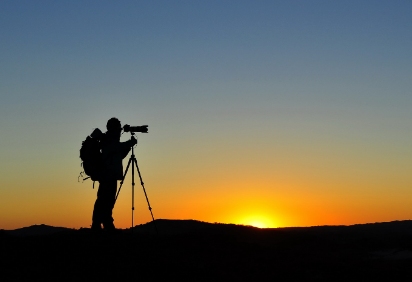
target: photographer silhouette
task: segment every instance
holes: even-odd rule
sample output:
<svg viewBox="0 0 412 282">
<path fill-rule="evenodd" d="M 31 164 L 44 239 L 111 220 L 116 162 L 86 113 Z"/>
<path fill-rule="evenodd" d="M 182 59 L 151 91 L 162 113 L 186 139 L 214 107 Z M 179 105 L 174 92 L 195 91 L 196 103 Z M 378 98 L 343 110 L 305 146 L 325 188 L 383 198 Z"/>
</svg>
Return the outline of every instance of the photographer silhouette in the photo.
<svg viewBox="0 0 412 282">
<path fill-rule="evenodd" d="M 117 118 L 113 118 L 109 119 L 106 126 L 107 127 L 107 131 L 101 139 L 101 146 L 103 166 L 99 180 L 100 183 L 97 194 L 97 198 L 94 206 L 93 215 L 92 231 L 99 231 L 102 229 L 101 225 L 103 224 L 104 230 L 113 231 L 116 229 L 113 222 L 112 211 L 116 200 L 117 184 L 117 180 L 123 180 L 123 166 L 122 161 L 127 155 L 132 147 L 137 144 L 137 140 L 132 135 L 131 139 L 125 142 L 120 142 L 120 139 L 122 127 L 120 122 Z"/>
</svg>

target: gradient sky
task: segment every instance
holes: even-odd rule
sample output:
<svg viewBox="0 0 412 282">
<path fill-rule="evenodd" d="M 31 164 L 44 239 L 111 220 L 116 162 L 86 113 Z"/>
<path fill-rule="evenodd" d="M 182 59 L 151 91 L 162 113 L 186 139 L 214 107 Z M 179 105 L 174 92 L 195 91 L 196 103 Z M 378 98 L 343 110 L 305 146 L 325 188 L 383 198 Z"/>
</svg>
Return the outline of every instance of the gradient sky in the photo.
<svg viewBox="0 0 412 282">
<path fill-rule="evenodd" d="M 155 218 L 197 220 L 271 227 L 351 224 L 412 219 L 412 55 L 412 1 L 305 1 L 170 1 L 0 1 L 0 228 L 11 229 L 37 224 L 71 227 L 89 227 L 97 189 L 92 190 L 92 182 L 79 183 L 76 178 L 81 170 L 79 152 L 82 140 L 97 127 L 103 130 L 108 119 L 114 116 L 131 125 L 149 124 L 149 134 L 139 134 L 136 154 Z M 115 225 L 121 228 L 131 227 L 131 181 L 127 179 L 114 211 Z M 135 225 L 151 220 L 141 187 L 136 185 Z M 130 135 L 124 134 L 121 140 L 127 140 Z"/>
</svg>

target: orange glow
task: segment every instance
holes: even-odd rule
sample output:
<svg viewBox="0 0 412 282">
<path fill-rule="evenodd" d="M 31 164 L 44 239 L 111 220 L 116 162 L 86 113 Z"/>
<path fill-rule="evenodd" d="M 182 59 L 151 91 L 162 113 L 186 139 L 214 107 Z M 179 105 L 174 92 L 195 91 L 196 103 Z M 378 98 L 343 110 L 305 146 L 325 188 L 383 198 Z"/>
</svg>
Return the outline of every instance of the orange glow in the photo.
<svg viewBox="0 0 412 282">
<path fill-rule="evenodd" d="M 322 172 L 277 168 L 274 176 L 264 167 L 260 170 L 241 171 L 243 168 L 236 163 L 226 170 L 222 167 L 185 167 L 186 177 L 177 177 L 183 173 L 170 167 L 154 166 L 143 158 L 139 158 L 147 192 L 156 219 L 191 219 L 213 223 L 214 222 L 250 225 L 260 228 L 272 228 L 297 226 L 342 225 L 410 219 L 409 200 L 412 194 L 407 188 L 408 181 L 406 171 L 403 179 L 399 176 L 395 185 L 392 180 L 396 175 L 386 180 L 378 177 L 357 178 L 353 174 L 350 178 L 340 177 L 338 182 L 333 178 L 341 175 L 331 168 L 325 176 Z M 0 228 L 13 229 L 36 224 L 43 224 L 75 228 L 90 227 L 93 208 L 98 186 L 94 189 L 91 181 L 79 182 L 72 175 L 78 175 L 78 168 L 73 166 L 67 173 L 53 171 L 54 167 L 47 167 L 53 173 L 51 177 L 44 179 L 35 175 L 42 173 L 36 167 L 32 169 L 29 177 L 16 182 L 17 172 L 10 173 L 7 178 L 0 178 L 1 187 L 8 187 L 0 190 L 0 214 L 8 216 L 2 218 Z M 131 226 L 131 207 L 132 201 L 131 176 L 128 175 L 113 212 L 116 228 L 127 228 Z M 134 225 L 142 224 L 152 221 L 142 187 L 135 185 L 135 202 Z M 388 193 L 388 187 L 398 187 L 399 193 Z M 73 164 L 78 157 L 74 156 Z"/>
</svg>

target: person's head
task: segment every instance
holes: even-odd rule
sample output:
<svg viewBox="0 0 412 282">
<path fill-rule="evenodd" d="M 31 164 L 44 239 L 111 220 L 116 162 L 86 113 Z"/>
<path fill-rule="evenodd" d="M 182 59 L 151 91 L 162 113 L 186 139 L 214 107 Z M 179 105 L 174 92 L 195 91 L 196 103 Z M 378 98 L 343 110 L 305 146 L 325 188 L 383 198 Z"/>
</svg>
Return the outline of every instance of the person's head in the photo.
<svg viewBox="0 0 412 282">
<path fill-rule="evenodd" d="M 122 127 L 121 128 L 121 123 L 117 118 L 113 117 L 114 118 L 109 119 L 107 123 L 106 127 L 109 132 L 120 132 Z"/>
</svg>

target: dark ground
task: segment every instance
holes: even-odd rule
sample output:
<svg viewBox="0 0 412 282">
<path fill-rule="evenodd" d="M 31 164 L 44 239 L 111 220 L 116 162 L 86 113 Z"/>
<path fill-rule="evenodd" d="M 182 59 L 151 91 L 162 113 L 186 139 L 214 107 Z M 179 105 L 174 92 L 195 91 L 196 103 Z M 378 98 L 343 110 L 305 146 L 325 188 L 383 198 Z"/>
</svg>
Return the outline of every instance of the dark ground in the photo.
<svg viewBox="0 0 412 282">
<path fill-rule="evenodd" d="M 195 221 L 156 220 L 160 235 L 154 233 L 153 223 L 137 226 L 132 236 L 130 229 L 124 230 L 115 235 L 105 234 L 97 236 L 91 233 L 89 229 L 74 230 L 40 225 L 9 231 L 0 230 L 0 249 L 1 281 L 26 281 L 30 280 L 55 281 L 91 281 L 113 279 L 120 281 L 138 280 L 143 281 L 230 281 L 412 281 L 412 221 L 402 221 L 349 226 L 330 226 L 298 228 L 261 229 L 245 226 L 207 223 Z"/>
</svg>

